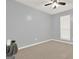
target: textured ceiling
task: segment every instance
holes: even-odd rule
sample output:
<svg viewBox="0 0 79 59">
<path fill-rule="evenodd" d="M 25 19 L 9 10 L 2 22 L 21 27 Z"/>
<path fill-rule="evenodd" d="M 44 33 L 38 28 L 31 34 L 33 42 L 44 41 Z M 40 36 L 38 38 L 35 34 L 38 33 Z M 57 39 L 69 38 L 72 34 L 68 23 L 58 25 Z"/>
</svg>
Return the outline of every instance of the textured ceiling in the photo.
<svg viewBox="0 0 79 59">
<path fill-rule="evenodd" d="M 45 6 L 43 5 L 47 3 L 51 1 L 49 0 L 16 0 L 16 1 L 31 7 L 39 10 L 49 14 L 51 15 L 62 12 L 69 10 L 73 8 L 73 0 L 57 0 L 59 1 L 63 1 L 67 3 L 65 6 L 61 6 L 56 8 L 57 9 L 54 9 L 50 6 L 45 7 Z"/>
</svg>

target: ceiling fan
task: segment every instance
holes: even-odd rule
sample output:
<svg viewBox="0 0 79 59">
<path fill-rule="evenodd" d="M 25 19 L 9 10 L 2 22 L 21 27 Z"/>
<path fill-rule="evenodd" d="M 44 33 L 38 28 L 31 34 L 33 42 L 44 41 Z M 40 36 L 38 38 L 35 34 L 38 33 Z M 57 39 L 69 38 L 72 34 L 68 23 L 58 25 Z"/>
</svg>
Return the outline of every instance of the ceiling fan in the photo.
<svg viewBox="0 0 79 59">
<path fill-rule="evenodd" d="M 45 6 L 49 6 L 50 4 L 53 8 L 54 9 L 58 6 L 60 5 L 64 5 L 63 6 L 67 4 L 64 2 L 59 2 L 56 0 L 51 0 L 49 3 L 44 5 Z"/>
</svg>

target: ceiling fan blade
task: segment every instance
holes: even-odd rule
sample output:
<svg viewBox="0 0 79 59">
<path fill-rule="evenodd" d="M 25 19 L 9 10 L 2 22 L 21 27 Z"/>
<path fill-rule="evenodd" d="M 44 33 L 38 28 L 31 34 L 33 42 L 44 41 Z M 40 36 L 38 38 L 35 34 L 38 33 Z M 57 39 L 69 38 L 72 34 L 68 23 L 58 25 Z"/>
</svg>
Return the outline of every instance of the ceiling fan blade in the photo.
<svg viewBox="0 0 79 59">
<path fill-rule="evenodd" d="M 60 5 L 66 5 L 66 3 L 64 2 L 56 2 Z"/>
<path fill-rule="evenodd" d="M 57 0 L 53 0 L 53 2 L 57 2 Z"/>
<path fill-rule="evenodd" d="M 46 6 L 53 4 L 51 3 L 49 3 L 47 4 L 43 5 Z"/>
</svg>

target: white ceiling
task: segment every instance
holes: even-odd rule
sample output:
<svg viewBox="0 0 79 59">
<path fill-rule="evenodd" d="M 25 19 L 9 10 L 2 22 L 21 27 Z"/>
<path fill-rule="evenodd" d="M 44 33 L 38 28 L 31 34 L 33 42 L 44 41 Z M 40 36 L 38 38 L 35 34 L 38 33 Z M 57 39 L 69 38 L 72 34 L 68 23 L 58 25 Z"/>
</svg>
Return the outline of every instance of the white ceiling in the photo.
<svg viewBox="0 0 79 59">
<path fill-rule="evenodd" d="M 65 1 L 67 4 L 65 6 L 61 6 L 55 9 L 54 10 L 51 6 L 47 6 L 47 7 L 43 5 L 49 2 L 51 0 L 15 0 L 17 1 L 31 7 L 42 11 L 47 13 L 51 15 L 62 12 L 69 10 L 73 8 L 73 0 L 57 0 L 60 1 Z"/>
</svg>

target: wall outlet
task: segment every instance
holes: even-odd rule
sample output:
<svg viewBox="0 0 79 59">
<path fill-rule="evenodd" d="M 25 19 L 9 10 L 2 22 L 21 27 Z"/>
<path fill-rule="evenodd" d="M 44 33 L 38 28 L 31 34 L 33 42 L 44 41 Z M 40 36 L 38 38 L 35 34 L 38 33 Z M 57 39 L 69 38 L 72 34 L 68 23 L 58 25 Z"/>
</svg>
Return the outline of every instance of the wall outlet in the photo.
<svg viewBox="0 0 79 59">
<path fill-rule="evenodd" d="M 33 39 L 36 40 L 38 40 L 38 38 Z"/>
</svg>

